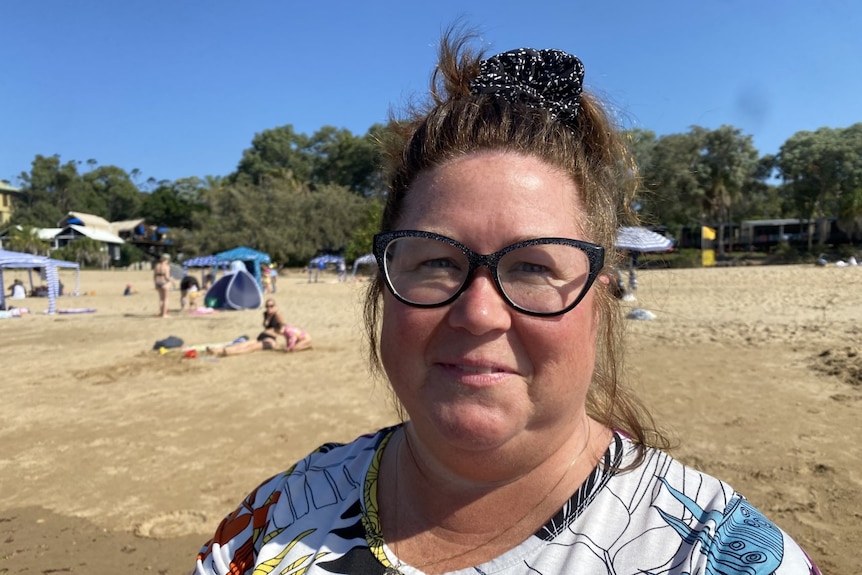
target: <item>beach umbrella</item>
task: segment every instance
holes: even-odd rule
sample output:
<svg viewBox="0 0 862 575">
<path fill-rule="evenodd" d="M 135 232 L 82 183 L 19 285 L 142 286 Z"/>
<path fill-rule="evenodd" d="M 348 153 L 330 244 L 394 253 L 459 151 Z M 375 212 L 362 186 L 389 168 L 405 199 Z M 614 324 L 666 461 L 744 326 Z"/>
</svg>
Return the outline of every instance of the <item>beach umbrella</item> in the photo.
<svg viewBox="0 0 862 575">
<path fill-rule="evenodd" d="M 616 249 L 621 249 L 640 252 L 657 252 L 670 250 L 673 246 L 673 241 L 669 238 L 643 227 L 635 226 L 626 226 L 618 229 L 615 245 Z"/>
</svg>

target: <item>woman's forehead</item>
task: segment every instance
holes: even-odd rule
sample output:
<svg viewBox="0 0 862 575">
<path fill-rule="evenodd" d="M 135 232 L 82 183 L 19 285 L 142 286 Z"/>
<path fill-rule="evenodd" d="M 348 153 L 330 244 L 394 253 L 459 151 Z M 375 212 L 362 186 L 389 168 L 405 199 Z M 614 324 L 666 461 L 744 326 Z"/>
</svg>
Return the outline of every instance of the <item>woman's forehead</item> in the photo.
<svg viewBox="0 0 862 575">
<path fill-rule="evenodd" d="M 447 162 L 420 175 L 406 194 L 397 227 L 425 229 L 443 234 L 466 225 L 474 230 L 501 231 L 518 238 L 547 236 L 582 237 L 586 218 L 578 186 L 569 175 L 535 156 L 506 152 L 488 152 L 473 154 Z"/>
</svg>

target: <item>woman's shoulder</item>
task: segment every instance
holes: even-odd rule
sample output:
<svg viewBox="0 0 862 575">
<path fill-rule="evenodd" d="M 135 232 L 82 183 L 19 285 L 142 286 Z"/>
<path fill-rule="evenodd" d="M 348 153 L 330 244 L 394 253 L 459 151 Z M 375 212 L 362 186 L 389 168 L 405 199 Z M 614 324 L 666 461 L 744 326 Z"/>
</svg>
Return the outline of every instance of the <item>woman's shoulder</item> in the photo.
<svg viewBox="0 0 862 575">
<path fill-rule="evenodd" d="M 333 476 L 358 478 L 364 473 L 375 454 L 394 429 L 390 427 L 362 435 L 347 443 L 328 442 L 321 445 L 286 470 L 269 478 L 254 491 L 267 500 L 269 493 L 286 488 L 290 484 L 297 481 L 305 483 L 321 476 L 328 476 L 327 481 Z"/>
<path fill-rule="evenodd" d="M 813 565 L 796 542 L 771 521 L 740 493 L 723 480 L 687 465 L 662 450 L 647 448 L 640 464 L 622 471 L 609 473 L 607 481 L 596 497 L 594 512 L 606 517 L 615 516 L 626 517 L 623 540 L 635 541 L 646 533 L 665 534 L 658 539 L 667 545 L 668 556 L 678 552 L 680 544 L 692 545 L 691 561 L 695 564 L 706 563 L 706 572 L 711 572 L 718 564 L 733 565 L 746 573 L 743 563 L 756 556 L 761 563 L 752 573 L 806 572 Z M 634 460 L 637 446 L 629 439 L 617 433 L 609 451 L 622 466 Z M 695 553 L 696 542 L 704 552 Z M 589 529 L 601 523 L 591 521 Z M 657 546 L 653 551 L 661 555 Z"/>
</svg>

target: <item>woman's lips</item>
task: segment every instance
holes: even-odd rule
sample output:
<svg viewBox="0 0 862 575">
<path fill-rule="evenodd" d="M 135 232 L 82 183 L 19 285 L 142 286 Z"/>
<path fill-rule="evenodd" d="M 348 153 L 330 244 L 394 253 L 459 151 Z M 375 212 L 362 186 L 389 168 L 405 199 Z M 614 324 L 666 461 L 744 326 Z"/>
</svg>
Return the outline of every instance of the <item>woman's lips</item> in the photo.
<svg viewBox="0 0 862 575">
<path fill-rule="evenodd" d="M 450 367 L 469 374 L 482 374 L 505 373 L 508 371 L 494 367 L 478 366 L 454 364 L 450 364 Z"/>
</svg>

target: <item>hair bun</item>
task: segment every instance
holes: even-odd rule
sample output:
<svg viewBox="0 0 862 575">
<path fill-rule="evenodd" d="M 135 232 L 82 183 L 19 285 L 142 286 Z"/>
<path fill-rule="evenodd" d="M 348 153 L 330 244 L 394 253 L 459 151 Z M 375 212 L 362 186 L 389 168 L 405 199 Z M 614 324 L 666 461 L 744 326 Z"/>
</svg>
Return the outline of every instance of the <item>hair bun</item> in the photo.
<svg viewBox="0 0 862 575">
<path fill-rule="evenodd" d="M 479 75 L 471 81 L 470 88 L 473 95 L 487 94 L 499 96 L 512 103 L 521 102 L 531 107 L 545 109 L 560 121 L 572 128 L 575 124 L 583 86 L 584 68 L 582 62 L 575 56 L 556 49 L 536 50 L 528 47 L 502 53 L 481 61 Z"/>
</svg>

